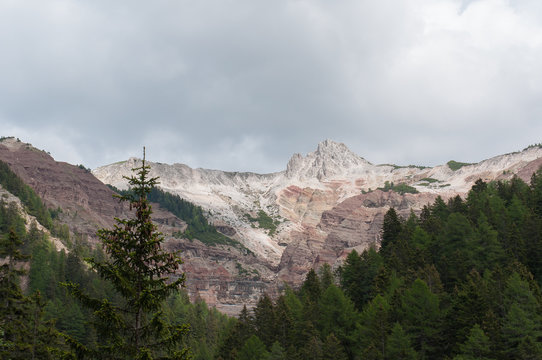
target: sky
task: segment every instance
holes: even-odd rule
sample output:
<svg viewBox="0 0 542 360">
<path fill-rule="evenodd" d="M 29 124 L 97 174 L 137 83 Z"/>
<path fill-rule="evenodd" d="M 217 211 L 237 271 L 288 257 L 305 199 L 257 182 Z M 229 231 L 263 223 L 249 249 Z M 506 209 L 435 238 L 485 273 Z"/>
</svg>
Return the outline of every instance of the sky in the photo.
<svg viewBox="0 0 542 360">
<path fill-rule="evenodd" d="M 313 152 L 319 142 L 328 139 L 345 143 L 350 149 L 371 162 L 434 166 L 451 160 L 475 162 L 542 142 L 542 2 L 538 0 L 270 0 L 115 0 L 0 0 L 0 136 L 15 136 L 51 153 L 55 159 L 93 168 L 140 155 L 146 145 L 147 159 L 165 163 L 183 163 L 193 167 L 265 173 L 283 170 L 292 154 Z"/>
</svg>

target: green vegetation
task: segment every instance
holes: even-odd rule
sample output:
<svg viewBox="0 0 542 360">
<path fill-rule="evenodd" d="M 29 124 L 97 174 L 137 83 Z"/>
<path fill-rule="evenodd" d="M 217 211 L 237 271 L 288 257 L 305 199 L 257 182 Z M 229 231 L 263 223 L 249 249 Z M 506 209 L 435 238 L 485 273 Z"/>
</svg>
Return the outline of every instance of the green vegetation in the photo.
<svg viewBox="0 0 542 360">
<path fill-rule="evenodd" d="M 400 194 L 410 193 L 415 194 L 419 192 L 415 188 L 404 183 L 401 183 L 396 185 L 392 182 L 386 181 L 384 187 L 378 188 L 378 189 L 386 192 L 391 190 Z"/>
<path fill-rule="evenodd" d="M 92 172 L 91 171 L 91 169 L 84 166 L 85 165 L 80 164 L 78 165 L 77 166 L 77 167 L 83 170 L 88 173 Z"/>
<path fill-rule="evenodd" d="M 273 220 L 264 210 L 258 210 L 258 217 L 253 217 L 249 214 L 245 214 L 245 217 L 252 223 L 258 223 L 258 227 L 264 229 L 268 230 L 268 235 L 273 236 L 276 231 L 277 227 L 281 222 L 278 220 Z"/>
<path fill-rule="evenodd" d="M 188 330 L 187 325 L 173 323 L 163 315 L 163 306 L 168 297 L 179 292 L 180 287 L 184 286 L 185 276 L 176 274 L 182 262 L 178 252 L 168 253 L 162 250 L 161 246 L 165 239 L 151 220 L 152 210 L 148 199 L 148 195 L 157 182 L 157 178 L 149 178 L 150 166 L 146 165 L 144 155 L 141 167 L 134 169 L 137 175 L 128 178 L 131 189 L 130 194 L 118 197 L 121 201 L 128 202 L 135 213 L 135 217 L 127 219 L 117 219 L 114 229 L 102 229 L 97 232 L 108 257 L 104 259 L 90 258 L 86 260 L 94 271 L 103 279 L 110 282 L 120 301 L 112 303 L 109 299 L 92 297 L 81 291 L 81 284 L 70 282 L 64 284 L 72 295 L 93 312 L 92 322 L 96 331 L 96 343 L 85 346 L 73 338 L 70 343 L 79 356 L 92 359 L 104 358 L 133 359 L 176 359 L 187 358 L 188 350 L 181 345 L 181 341 Z M 176 279 L 169 279 L 174 275 Z"/>
<path fill-rule="evenodd" d="M 455 197 L 446 202 L 439 198 L 432 205 L 424 207 L 419 217 L 413 213 L 403 220 L 392 207 L 384 217 L 380 251 L 371 248 L 360 254 L 353 250 L 335 274 L 324 266 L 318 274 L 312 269 L 299 290 L 287 289 L 275 302 L 264 295 L 252 313 L 245 310 L 223 343 L 219 354 L 222 359 L 237 359 L 238 354 L 258 349 L 252 356 L 269 356 L 274 353 L 281 359 L 495 359 L 542 359 L 542 235 L 542 170 L 538 170 L 529 186 L 516 177 L 508 182 L 485 183 L 479 179 L 465 198 Z"/>
<path fill-rule="evenodd" d="M 381 164 L 377 166 L 390 166 L 394 168 L 394 170 L 405 168 L 412 168 L 421 169 L 421 170 L 429 168 L 430 167 L 418 165 L 412 165 L 402 166 L 394 164 Z"/>
<path fill-rule="evenodd" d="M 217 231 L 215 227 L 208 222 L 201 207 L 170 193 L 165 192 L 155 187 L 148 193 L 148 200 L 156 203 L 187 223 L 187 228 L 183 233 L 177 232 L 172 235 L 179 238 L 183 237 L 191 240 L 197 239 L 209 246 L 214 246 L 218 244 L 232 246 L 237 248 L 247 254 L 252 252 L 237 241 Z M 119 194 L 125 196 L 131 193 L 125 190 L 120 190 L 111 185 L 107 185 L 114 191 Z"/>
<path fill-rule="evenodd" d="M 114 288 L 110 282 L 99 277 L 97 271 L 91 271 L 81 258 L 87 254 L 100 263 L 110 258 L 99 249 L 94 250 L 78 235 L 72 239 L 69 253 L 56 251 L 46 234 L 38 229 L 34 223 L 26 230 L 24 221 L 14 203 L 7 204 L 0 200 L 0 258 L 4 259 L 0 268 L 0 358 L 13 359 L 83 359 L 83 350 L 96 348 L 99 344 L 99 333 L 92 310 L 70 297 L 60 283 L 72 283 L 77 285 L 81 292 L 103 303 L 107 302 L 114 307 L 126 304 L 125 299 Z M 185 292 L 169 295 L 161 307 L 164 317 L 171 320 L 170 325 L 175 327 L 189 323 L 191 330 L 177 350 L 189 347 L 195 359 L 213 359 L 223 337 L 233 324 L 233 320 L 213 309 L 209 309 L 201 299 L 191 304 Z M 19 285 L 21 275 L 26 277 L 26 291 L 22 291 Z M 80 345 L 73 351 L 64 340 Z M 95 358 L 113 358 L 104 353 Z M 113 338 L 128 336 L 121 332 Z M 126 354 L 121 354 L 123 358 L 133 358 Z M 23 268 L 30 268 L 24 276 Z M 114 322 L 107 325 L 114 329 Z M 55 209 L 58 215 L 62 209 Z M 60 229 L 66 225 L 58 224 Z M 120 342 L 131 339 L 127 337 Z"/>
<path fill-rule="evenodd" d="M 138 311 L 115 312 L 144 302 L 153 308 L 142 320 L 150 320 L 162 330 L 148 337 L 151 343 L 139 358 L 167 358 L 168 339 L 185 324 L 190 324 L 191 332 L 170 349 L 175 352 L 190 346 L 194 359 L 383 359 L 471 359 L 516 360 L 542 359 L 542 169 L 533 174 L 529 185 L 516 177 L 506 181 L 488 183 L 478 180 L 464 199 L 458 196 L 445 201 L 440 198 L 403 220 L 392 207 L 383 218 L 380 249 L 369 248 L 361 253 L 350 252 L 342 265 L 334 273 L 328 265 L 309 271 L 299 289 L 286 288 L 275 300 L 263 294 L 254 310 L 243 309 L 238 319 L 232 319 L 211 310 L 201 301 L 190 304 L 185 292 L 146 291 L 145 301 L 131 300 L 138 293 L 137 278 L 124 267 L 135 263 L 144 268 L 154 260 L 137 261 L 135 253 L 146 254 L 162 241 L 150 222 L 142 221 L 140 228 L 130 222 L 150 214 L 139 197 L 132 198 L 140 215 L 131 220 L 121 220 L 113 230 L 101 231 L 107 253 L 97 249 L 92 252 L 94 270 L 87 268 L 80 256 L 88 247 L 75 237 L 69 253 L 56 251 L 43 233 L 34 225 L 27 230 L 16 206 L 0 201 L 0 258 L 4 259 L 0 268 L 0 357 L 12 359 L 45 359 L 80 358 L 96 349 L 104 350 L 92 353 L 92 358 L 134 358 L 135 324 L 125 331 L 119 328 Z M 153 244 L 141 250 L 145 242 L 131 242 L 131 251 L 126 252 L 127 241 L 138 227 Z M 86 306 L 66 294 L 58 282 L 70 282 L 72 290 L 79 289 Z M 176 256 L 164 260 L 158 251 L 156 270 L 160 273 L 160 264 L 177 263 Z M 21 275 L 29 263 L 26 292 L 19 285 Z M 248 278 L 254 274 L 237 263 L 237 270 Z M 162 347 L 154 354 L 151 349 L 163 340 Z M 143 281 L 142 288 L 151 283 Z M 140 338 L 143 347 L 145 335 Z"/>
<path fill-rule="evenodd" d="M 449 168 L 453 171 L 456 171 L 465 166 L 472 165 L 474 164 L 472 163 L 467 163 L 459 162 L 452 160 L 447 163 L 447 164 Z"/>
<path fill-rule="evenodd" d="M 19 198 L 26 208 L 28 213 L 36 218 L 38 222 L 47 228 L 51 230 L 52 224 L 51 215 L 39 196 L 35 193 L 33 189 L 24 183 L 9 167 L 9 165 L 2 161 L 0 161 L 0 185 L 8 191 Z"/>
<path fill-rule="evenodd" d="M 542 143 L 536 143 L 538 144 L 534 144 L 530 145 L 523 149 L 523 151 L 533 148 L 542 148 Z"/>
<path fill-rule="evenodd" d="M 430 183 L 440 182 L 439 180 L 432 178 L 423 178 L 419 181 L 422 181 Z"/>
</svg>

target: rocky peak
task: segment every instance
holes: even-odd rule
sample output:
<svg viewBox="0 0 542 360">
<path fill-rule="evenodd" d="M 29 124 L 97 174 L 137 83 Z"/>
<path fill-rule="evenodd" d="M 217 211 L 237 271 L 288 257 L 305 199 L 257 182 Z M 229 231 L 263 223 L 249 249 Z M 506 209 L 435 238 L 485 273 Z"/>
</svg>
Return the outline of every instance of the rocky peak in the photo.
<svg viewBox="0 0 542 360">
<path fill-rule="evenodd" d="M 310 153 L 304 157 L 299 154 L 294 154 L 287 165 L 286 177 L 291 178 L 297 177 L 301 179 L 306 179 L 315 178 L 321 180 L 345 173 L 348 169 L 362 167 L 371 164 L 367 161 L 350 150 L 345 144 L 335 142 L 331 140 L 326 140 L 318 144 L 316 151 Z"/>
</svg>

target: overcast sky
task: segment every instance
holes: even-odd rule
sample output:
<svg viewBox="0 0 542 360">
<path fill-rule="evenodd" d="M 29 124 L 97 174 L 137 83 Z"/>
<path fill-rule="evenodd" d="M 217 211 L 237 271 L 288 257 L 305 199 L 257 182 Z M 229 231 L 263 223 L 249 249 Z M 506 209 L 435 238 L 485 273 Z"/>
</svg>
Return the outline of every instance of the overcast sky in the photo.
<svg viewBox="0 0 542 360">
<path fill-rule="evenodd" d="M 0 136 L 12 135 L 50 152 L 56 159 L 93 168 L 140 155 L 143 144 L 147 147 L 148 159 L 168 163 L 181 162 L 193 167 L 262 172 L 283 171 L 291 154 L 312 152 L 322 139 L 344 142 L 350 149 L 374 163 L 437 165 L 452 159 L 473 162 L 542 142 L 542 1 L 538 0 L 271 0 L 155 0 L 151 1 L 69 0 L 0 0 Z"/>
</svg>

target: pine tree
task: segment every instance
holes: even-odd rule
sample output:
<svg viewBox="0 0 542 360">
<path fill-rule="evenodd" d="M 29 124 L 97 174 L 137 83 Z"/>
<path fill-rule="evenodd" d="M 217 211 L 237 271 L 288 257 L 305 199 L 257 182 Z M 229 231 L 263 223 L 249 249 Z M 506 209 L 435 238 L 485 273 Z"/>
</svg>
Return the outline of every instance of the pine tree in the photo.
<svg viewBox="0 0 542 360">
<path fill-rule="evenodd" d="M 254 323 L 256 331 L 256 335 L 261 339 L 262 339 L 266 346 L 270 346 L 276 340 L 277 332 L 277 328 L 276 323 L 277 321 L 273 304 L 271 300 L 267 294 L 264 294 L 264 296 L 260 298 L 256 307 L 254 310 Z M 278 320 L 282 322 L 282 319 Z"/>
<path fill-rule="evenodd" d="M 181 359 L 187 356 L 187 349 L 178 350 L 178 346 L 187 330 L 187 326 L 173 326 L 168 323 L 162 313 L 162 305 L 169 296 L 179 291 L 185 280 L 184 274 L 175 280 L 168 278 L 177 271 L 182 261 L 177 253 L 167 253 L 161 250 L 161 246 L 165 239 L 157 230 L 151 219 L 152 210 L 147 196 L 157 183 L 157 178 L 149 178 L 150 166 L 146 165 L 144 152 L 142 166 L 132 169 L 137 176 L 126 177 L 131 187 L 130 194 L 119 196 L 120 201 L 129 203 L 131 209 L 135 209 L 135 217 L 126 219 L 116 219 L 116 224 L 113 229 L 101 229 L 98 235 L 109 258 L 104 263 L 92 258 L 87 260 L 93 270 L 110 282 L 123 299 L 122 303 L 114 303 L 106 299 L 92 298 L 82 292 L 79 285 L 74 283 L 65 284 L 72 294 L 81 300 L 84 305 L 94 311 L 93 321 L 98 337 L 98 345 L 86 347 L 74 340 L 71 343 L 81 358 L 89 357 L 96 359 L 166 359 L 170 358 Z"/>
<path fill-rule="evenodd" d="M 344 349 L 340 342 L 332 332 L 326 337 L 326 341 L 323 343 L 322 348 L 323 356 L 323 360 L 347 360 L 348 358 Z"/>
<path fill-rule="evenodd" d="M 348 353 L 352 354 L 355 345 L 354 332 L 359 315 L 356 311 L 353 303 L 339 288 L 334 285 L 330 285 L 326 291 L 322 295 L 319 306 L 319 317 L 318 325 L 321 334 L 321 338 L 324 339 L 332 332 L 343 345 Z"/>
<path fill-rule="evenodd" d="M 0 268 L 0 357 L 8 359 L 52 359 L 54 352 L 57 357 L 65 355 L 62 349 L 62 341 L 52 322 L 43 320 L 43 312 L 45 305 L 38 291 L 31 297 L 24 296 L 18 283 L 19 277 L 26 273 L 21 267 L 21 262 L 27 260 L 28 256 L 23 255 L 19 249 L 22 244 L 13 229 L 0 245 L 0 257 L 6 261 Z"/>
<path fill-rule="evenodd" d="M 402 222 L 394 208 L 390 208 L 386 213 L 383 220 L 382 233 L 382 238 L 380 252 L 384 257 L 390 256 L 390 246 L 397 240 L 400 233 L 402 229 Z"/>
<path fill-rule="evenodd" d="M 361 314 L 358 327 L 359 335 L 359 343 L 364 350 L 372 346 L 379 357 L 384 357 L 386 350 L 386 338 L 390 328 L 389 319 L 390 321 L 390 306 L 386 299 L 380 295 L 377 295 L 372 301 L 367 304 Z"/>
<path fill-rule="evenodd" d="M 266 360 L 284 360 L 286 359 L 286 355 L 284 350 L 282 346 L 278 342 L 274 342 L 271 347 L 269 353 L 265 359 Z"/>
<path fill-rule="evenodd" d="M 267 351 L 264 343 L 256 335 L 252 335 L 245 343 L 238 353 L 237 360 L 254 360 L 265 359 L 269 355 Z"/>
<path fill-rule="evenodd" d="M 406 291 L 403 297 L 402 306 L 402 323 L 408 334 L 412 336 L 413 346 L 419 354 L 421 359 L 429 359 L 439 350 L 440 332 L 440 328 L 443 315 L 440 308 L 440 301 L 437 295 L 431 293 L 428 286 L 423 280 L 417 279 L 413 283 L 411 288 Z"/>
<path fill-rule="evenodd" d="M 454 356 L 454 360 L 491 360 L 490 355 L 490 340 L 477 323 L 471 329 L 468 337 L 464 344 L 460 345 L 461 354 L 455 357 Z"/>
<path fill-rule="evenodd" d="M 414 360 L 418 359 L 418 355 L 411 346 L 411 342 L 409 337 L 399 323 L 395 323 L 392 329 L 391 333 L 388 337 L 386 343 L 386 355 L 385 359 L 393 360 L 397 359 L 410 360 Z"/>
</svg>

